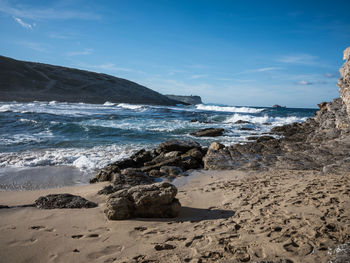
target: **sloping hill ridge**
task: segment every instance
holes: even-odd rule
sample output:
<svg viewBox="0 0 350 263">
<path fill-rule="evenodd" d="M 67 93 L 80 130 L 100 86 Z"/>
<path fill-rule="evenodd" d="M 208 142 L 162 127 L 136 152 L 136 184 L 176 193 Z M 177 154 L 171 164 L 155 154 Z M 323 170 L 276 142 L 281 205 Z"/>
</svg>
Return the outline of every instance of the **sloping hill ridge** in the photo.
<svg viewBox="0 0 350 263">
<path fill-rule="evenodd" d="M 161 94 L 150 89 L 128 80 L 111 76 L 106 74 L 92 72 L 70 68 L 39 63 L 21 61 L 6 57 L 0 55 L 0 101 L 16 101 L 20 102 L 39 101 L 83 102 L 86 103 L 103 103 L 107 101 L 117 103 L 151 104 L 158 105 L 175 105 L 180 102 L 172 100 Z"/>
</svg>

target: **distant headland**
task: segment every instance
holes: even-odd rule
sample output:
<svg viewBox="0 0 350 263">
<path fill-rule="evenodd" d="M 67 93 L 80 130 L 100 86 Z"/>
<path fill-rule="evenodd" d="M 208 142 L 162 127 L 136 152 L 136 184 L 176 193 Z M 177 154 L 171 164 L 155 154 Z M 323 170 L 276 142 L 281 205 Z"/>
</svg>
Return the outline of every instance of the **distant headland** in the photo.
<svg viewBox="0 0 350 263">
<path fill-rule="evenodd" d="M 202 103 L 199 96 L 166 96 L 148 88 L 131 81 L 101 73 L 97 73 L 88 71 L 71 68 L 40 63 L 29 62 L 17 60 L 4 56 L 0 56 L 0 101 L 16 101 L 20 102 L 41 101 L 80 102 L 87 103 L 103 103 L 107 101 L 115 103 L 127 103 L 138 104 L 161 105 L 192 104 Z"/>
</svg>

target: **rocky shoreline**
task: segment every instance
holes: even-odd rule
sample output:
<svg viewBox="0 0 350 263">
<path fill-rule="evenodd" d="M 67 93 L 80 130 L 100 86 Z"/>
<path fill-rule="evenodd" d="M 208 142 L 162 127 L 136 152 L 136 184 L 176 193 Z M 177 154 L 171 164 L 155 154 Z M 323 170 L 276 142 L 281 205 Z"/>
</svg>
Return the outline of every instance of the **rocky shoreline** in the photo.
<svg viewBox="0 0 350 263">
<path fill-rule="evenodd" d="M 234 259 L 238 262 L 302 262 L 324 262 L 326 257 L 334 262 L 344 263 L 348 262 L 350 234 L 349 229 L 349 186 L 350 158 L 348 154 L 350 147 L 350 47 L 344 51 L 345 63 L 340 72 L 342 77 L 339 82 L 341 98 L 319 104 L 320 109 L 314 116 L 303 123 L 296 123 L 273 128 L 269 133 L 259 137 L 252 137 L 250 142 L 226 146 L 215 141 L 207 148 L 194 141 L 184 140 L 169 140 L 161 143 L 153 150 L 142 149 L 125 159 L 109 164 L 98 172 L 90 183 L 108 182 L 98 193 L 95 186 L 89 196 L 92 200 L 65 193 L 51 194 L 37 198 L 33 204 L 10 206 L 6 203 L 0 205 L 1 210 L 32 209 L 34 205 L 42 210 L 69 208 L 83 208 L 105 214 L 108 220 L 139 218 L 178 218 L 173 221 L 160 221 L 152 224 L 146 221 L 140 226 L 133 226 L 134 222 L 130 223 L 134 228 L 125 234 L 123 227 L 114 226 L 113 233 L 108 233 L 111 229 L 87 235 L 88 239 L 103 237 L 101 252 L 87 253 L 87 257 L 93 260 L 109 254 L 122 254 L 124 249 L 128 250 L 127 260 L 111 258 L 103 262 L 170 262 L 174 258 L 179 262 L 215 262 Z M 169 182 L 158 182 L 165 179 L 170 181 L 198 169 L 213 170 L 229 170 L 229 174 L 221 178 L 217 172 L 207 178 L 184 187 L 180 191 Z M 135 249 L 135 240 L 140 241 L 136 245 L 137 253 L 123 244 L 115 246 L 121 240 L 118 233 L 123 233 Z M 0 230 L 7 233 L 17 228 L 6 225 Z M 10 222 L 13 216 L 18 216 L 16 212 L 4 212 Z M 34 231 L 45 229 L 45 226 L 33 225 L 29 228 Z M 84 234 L 72 234 L 71 239 L 81 239 Z M 95 219 L 96 214 L 84 211 L 85 215 Z M 144 250 L 137 246 L 144 242 L 148 244 Z M 197 208 L 189 208 L 195 199 Z M 105 241 L 114 245 L 110 251 Z M 52 214 L 41 212 L 48 218 L 52 218 Z M 71 228 L 77 229 L 79 224 L 73 223 Z M 117 236 L 111 241 L 107 241 L 113 234 Z M 81 220 L 80 213 L 74 220 Z M 76 247 L 72 252 L 81 253 Z M 110 221 L 102 222 L 106 225 L 111 225 Z M 187 207 L 181 205 L 180 201 L 186 203 Z M 59 231 L 66 230 L 65 224 Z M 40 213 L 33 210 L 27 210 L 33 213 Z M 186 208 L 190 216 L 186 217 Z M 62 212 L 61 217 L 68 215 Z"/>
</svg>

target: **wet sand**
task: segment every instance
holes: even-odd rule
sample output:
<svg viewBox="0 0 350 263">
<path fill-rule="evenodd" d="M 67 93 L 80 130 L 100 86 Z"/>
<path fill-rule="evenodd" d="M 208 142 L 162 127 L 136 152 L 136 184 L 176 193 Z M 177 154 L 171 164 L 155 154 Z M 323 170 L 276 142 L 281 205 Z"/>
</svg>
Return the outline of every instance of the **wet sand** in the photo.
<svg viewBox="0 0 350 263">
<path fill-rule="evenodd" d="M 39 196 L 52 193 L 70 193 L 80 195 L 99 204 L 98 208 L 84 209 L 42 210 L 32 207 L 22 208 L 0 209 L 0 249 L 1 262 L 252 262 L 285 260 L 284 262 L 328 262 L 332 257 L 328 250 L 350 241 L 350 174 L 324 176 L 315 171 L 276 170 L 266 172 L 252 173 L 232 171 L 213 172 L 209 171 L 200 171 L 188 178 L 186 183 L 176 182 L 179 186 L 178 198 L 183 206 L 179 218 L 169 219 L 138 219 L 119 221 L 108 221 L 103 213 L 106 197 L 95 194 L 106 184 L 102 183 L 90 185 L 31 191 L 0 191 L 0 204 L 11 206 L 31 203 Z"/>
</svg>

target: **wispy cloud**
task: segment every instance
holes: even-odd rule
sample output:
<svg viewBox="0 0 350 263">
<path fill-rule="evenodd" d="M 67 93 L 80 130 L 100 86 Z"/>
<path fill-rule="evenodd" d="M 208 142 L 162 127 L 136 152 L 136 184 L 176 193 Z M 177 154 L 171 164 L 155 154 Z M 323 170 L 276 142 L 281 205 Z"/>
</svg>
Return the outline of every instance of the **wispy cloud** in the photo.
<svg viewBox="0 0 350 263">
<path fill-rule="evenodd" d="M 264 67 L 255 69 L 250 69 L 240 72 L 239 72 L 233 75 L 238 75 L 252 73 L 263 72 L 267 72 L 280 70 L 284 69 L 281 67 Z"/>
<path fill-rule="evenodd" d="M 18 44 L 27 48 L 31 49 L 35 51 L 41 52 L 48 53 L 48 51 L 49 45 L 48 45 L 44 43 L 35 42 L 25 41 L 16 42 L 16 44 Z"/>
<path fill-rule="evenodd" d="M 92 54 L 93 50 L 94 49 L 85 48 L 87 49 L 85 49 L 81 51 L 76 51 L 67 53 L 67 56 L 76 56 L 87 55 Z"/>
<path fill-rule="evenodd" d="M 81 68 L 82 68 L 94 71 L 109 72 L 132 72 L 133 70 L 128 68 L 118 67 L 113 63 L 106 63 L 98 65 L 91 65 L 83 63 L 79 63 L 77 66 Z"/>
<path fill-rule="evenodd" d="M 93 20 L 100 19 L 100 15 L 92 12 L 77 11 L 70 9 L 64 9 L 61 7 L 38 8 L 34 8 L 29 5 L 11 5 L 6 1 L 0 1 L 0 12 L 16 17 L 37 20 L 50 20 L 54 19 L 61 20 L 76 19 L 89 20 Z"/>
<path fill-rule="evenodd" d="M 13 17 L 13 18 L 18 24 L 27 29 L 28 29 L 32 30 L 35 25 L 35 23 L 32 24 L 34 25 L 29 24 L 25 22 L 21 19 L 14 16 Z"/>
<path fill-rule="evenodd" d="M 197 79 L 204 78 L 208 76 L 207 74 L 196 74 L 198 75 L 193 75 L 189 78 L 193 79 Z"/>
<path fill-rule="evenodd" d="M 263 67 L 265 68 L 261 68 L 254 70 L 252 71 L 255 72 L 253 71 L 257 72 L 262 72 L 271 71 L 283 69 L 280 67 Z"/>
<path fill-rule="evenodd" d="M 313 85 L 313 83 L 308 81 L 302 80 L 297 83 L 300 85 Z"/>
<path fill-rule="evenodd" d="M 279 62 L 290 64 L 296 64 L 313 65 L 317 63 L 318 56 L 315 56 L 307 54 L 299 54 L 297 55 L 293 55 L 283 56 L 277 59 L 278 63 Z"/>
<path fill-rule="evenodd" d="M 323 75 L 327 78 L 337 78 L 339 75 L 340 74 L 330 73 L 326 73 Z"/>
</svg>

